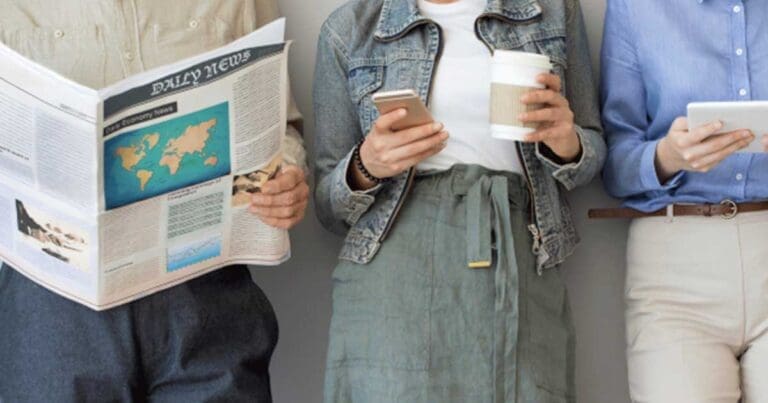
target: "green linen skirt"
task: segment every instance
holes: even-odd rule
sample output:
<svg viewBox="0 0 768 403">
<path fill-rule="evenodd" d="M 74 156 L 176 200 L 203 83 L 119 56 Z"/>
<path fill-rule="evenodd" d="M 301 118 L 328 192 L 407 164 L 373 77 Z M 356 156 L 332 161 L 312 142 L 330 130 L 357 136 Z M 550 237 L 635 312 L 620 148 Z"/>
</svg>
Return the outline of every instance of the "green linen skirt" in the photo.
<svg viewBox="0 0 768 403">
<path fill-rule="evenodd" d="M 333 309 L 325 384 L 325 403 L 423 403 L 485 403 L 520 402 L 553 403 L 574 402 L 574 336 L 565 286 L 558 269 L 537 275 L 529 224 L 529 196 L 525 179 L 517 174 L 491 171 L 478 166 L 459 165 L 448 171 L 417 177 L 413 188 L 391 232 L 373 261 L 365 266 L 343 261 L 334 270 Z"/>
</svg>

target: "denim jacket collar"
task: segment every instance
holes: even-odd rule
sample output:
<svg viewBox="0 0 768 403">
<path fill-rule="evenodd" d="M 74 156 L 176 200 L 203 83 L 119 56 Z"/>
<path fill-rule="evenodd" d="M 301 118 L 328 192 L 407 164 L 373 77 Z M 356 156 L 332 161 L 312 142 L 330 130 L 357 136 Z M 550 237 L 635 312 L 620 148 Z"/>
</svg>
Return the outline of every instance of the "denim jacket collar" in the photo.
<svg viewBox="0 0 768 403">
<path fill-rule="evenodd" d="M 380 16 L 375 33 L 375 38 L 385 41 L 393 40 L 405 34 L 413 28 L 428 20 L 420 14 L 417 4 L 417 0 L 384 0 Z M 532 19 L 541 15 L 542 8 L 538 0 L 489 0 L 484 13 L 490 16 L 495 16 L 514 21 L 523 21 Z"/>
</svg>

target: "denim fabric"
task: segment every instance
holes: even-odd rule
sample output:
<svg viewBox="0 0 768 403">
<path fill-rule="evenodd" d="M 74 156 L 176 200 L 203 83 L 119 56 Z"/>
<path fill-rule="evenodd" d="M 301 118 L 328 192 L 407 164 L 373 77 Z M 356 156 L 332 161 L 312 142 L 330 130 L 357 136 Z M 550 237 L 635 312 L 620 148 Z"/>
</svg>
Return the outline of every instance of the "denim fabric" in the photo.
<svg viewBox="0 0 768 403">
<path fill-rule="evenodd" d="M 574 338 L 566 290 L 559 270 L 549 270 L 538 277 L 528 229 L 529 196 L 523 177 L 516 174 L 490 171 L 478 166 L 457 165 L 449 171 L 416 178 L 409 200 L 404 206 L 390 236 L 371 263 L 359 264 L 343 260 L 334 271 L 333 311 L 326 375 L 325 402 L 330 403 L 386 403 L 397 402 L 420 403 L 513 403 L 517 402 L 562 403 L 574 401 L 573 369 L 574 361 Z M 471 267 L 467 263 L 482 263 L 489 262 Z"/>
<path fill-rule="evenodd" d="M 319 219 L 331 230 L 347 236 L 339 258 L 358 263 L 370 262 L 382 244 L 406 198 L 414 172 L 404 173 L 385 185 L 366 192 L 351 191 L 346 179 L 352 149 L 369 131 L 378 114 L 370 96 L 377 91 L 413 88 L 428 104 L 434 70 L 439 61 L 442 42 L 440 26 L 420 15 L 415 0 L 352 0 L 332 14 L 322 28 L 319 41 L 314 93 L 316 124 L 316 166 L 318 182 L 315 195 Z M 582 158 L 575 163 L 561 164 L 547 148 L 539 144 L 520 144 L 518 148 L 527 174 L 534 206 L 532 214 L 535 220 L 528 230 L 535 240 L 534 247 L 539 269 L 555 267 L 571 253 L 578 240 L 568 206 L 560 188 L 571 189 L 589 182 L 602 167 L 605 151 L 583 20 L 578 0 L 489 0 L 486 10 L 476 21 L 477 37 L 491 49 L 509 49 L 546 54 L 553 60 L 556 72 L 564 80 L 564 92 L 571 103 L 583 149 Z"/>
<path fill-rule="evenodd" d="M 768 200 L 768 153 L 739 153 L 731 156 L 707 173 L 681 172 L 664 183 L 660 182 L 655 166 L 656 149 L 659 141 L 666 136 L 673 121 L 680 116 L 685 116 L 688 103 L 700 101 L 735 101 L 768 100 L 768 23 L 768 1 L 718 0 L 688 0 L 671 2 L 667 0 L 609 0 L 602 58 L 604 119 L 610 151 L 604 173 L 606 190 L 614 196 L 625 199 L 625 205 L 643 211 L 653 211 L 675 203 L 718 203 L 725 199 L 741 202 Z M 754 133 L 759 137 L 767 133 Z"/>
<path fill-rule="evenodd" d="M 277 322 L 271 306 L 262 291 L 254 284 L 246 267 L 238 266 L 223 269 L 130 304 L 102 312 L 96 312 L 56 295 L 28 280 L 11 268 L 4 266 L 0 270 L 0 403 L 28 403 L 55 402 L 59 403 L 118 402 L 271 402 L 268 367 L 277 339 Z"/>
</svg>

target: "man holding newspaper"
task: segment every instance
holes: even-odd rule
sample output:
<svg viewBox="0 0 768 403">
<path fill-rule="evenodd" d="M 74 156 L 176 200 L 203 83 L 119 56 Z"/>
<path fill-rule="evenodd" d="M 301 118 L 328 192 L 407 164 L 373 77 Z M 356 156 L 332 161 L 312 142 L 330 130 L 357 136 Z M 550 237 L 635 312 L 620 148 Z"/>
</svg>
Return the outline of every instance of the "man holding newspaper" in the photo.
<svg viewBox="0 0 768 403">
<path fill-rule="evenodd" d="M 275 0 L 107 0 L 0 0 L 0 41 L 6 45 L 0 69 L 0 124 L 0 155 L 0 257 L 9 262 L 0 269 L 0 402 L 165 401 L 271 401 L 268 366 L 277 338 L 277 322 L 271 305 L 244 265 L 231 265 L 233 260 L 277 265 L 289 256 L 286 230 L 302 220 L 308 201 L 304 145 L 299 132 L 301 117 L 287 93 L 286 45 L 257 46 L 239 39 L 278 17 Z M 58 162 L 62 141 L 79 127 L 99 133 L 97 142 L 85 135 L 82 149 L 98 151 L 72 154 Z M 101 112 L 90 115 L 73 107 L 79 98 L 98 100 Z M 35 61 L 86 87 L 108 89 L 93 92 L 33 65 Z M 38 80 L 26 87 L 14 78 L 14 67 Z M 73 94 L 53 102 L 59 87 L 41 85 L 50 80 Z M 82 121 L 71 127 L 58 123 L 58 115 Z M 26 126 L 35 132 L 34 139 L 22 138 Z M 171 63 L 205 53 L 185 65 Z M 58 146 L 58 154 L 45 154 Z"/>
</svg>

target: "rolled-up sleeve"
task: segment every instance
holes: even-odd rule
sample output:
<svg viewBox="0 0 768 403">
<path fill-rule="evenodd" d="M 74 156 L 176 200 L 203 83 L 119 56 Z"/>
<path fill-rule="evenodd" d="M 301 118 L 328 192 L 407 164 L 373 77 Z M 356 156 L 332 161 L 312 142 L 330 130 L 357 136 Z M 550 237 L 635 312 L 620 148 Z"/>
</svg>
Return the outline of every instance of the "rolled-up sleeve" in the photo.
<svg viewBox="0 0 768 403">
<path fill-rule="evenodd" d="M 282 143 L 283 158 L 286 163 L 296 165 L 300 167 L 306 172 L 308 172 L 307 155 L 303 137 L 303 119 L 293 97 L 292 92 L 289 91 L 287 115 L 287 122 L 286 133 Z M 281 17 L 277 2 L 274 0 L 252 0 L 245 5 L 254 7 L 252 9 L 246 8 L 244 27 L 246 33 L 259 28 Z M 251 18 L 246 17 L 252 14 Z"/>
<path fill-rule="evenodd" d="M 625 0 L 612 0 L 608 2 L 601 59 L 602 67 L 602 85 L 603 121 L 606 132 L 608 145 L 608 156 L 603 175 L 606 189 L 613 197 L 626 198 L 639 195 L 647 192 L 669 190 L 679 185 L 683 174 L 678 174 L 665 183 L 660 182 L 655 163 L 656 148 L 659 140 L 649 139 L 647 133 L 649 124 L 646 106 L 646 91 L 637 57 L 633 28 L 633 22 Z"/>
<path fill-rule="evenodd" d="M 349 186 L 347 176 L 352 158 L 352 150 L 363 137 L 358 121 L 357 110 L 349 95 L 347 85 L 347 58 L 340 38 L 325 24 L 321 31 L 317 53 L 314 90 L 315 134 L 315 172 L 317 183 L 315 194 L 316 210 L 320 221 L 328 230 L 344 235 L 374 203 L 379 187 L 366 191 L 354 191 Z"/>
<path fill-rule="evenodd" d="M 602 133 L 597 92 L 590 61 L 590 54 L 583 16 L 578 0 L 568 0 L 566 37 L 568 66 L 565 73 L 565 94 L 574 113 L 575 129 L 581 143 L 582 151 L 579 160 L 569 163 L 561 163 L 544 144 L 537 144 L 537 156 L 544 166 L 565 188 L 570 190 L 588 183 L 599 173 L 605 160 L 606 148 Z"/>
<path fill-rule="evenodd" d="M 304 171 L 308 173 L 307 155 L 303 139 L 303 118 L 294 101 L 293 97 L 289 92 L 289 101 L 286 134 L 283 140 L 282 148 L 285 162 L 301 167 Z"/>
</svg>

